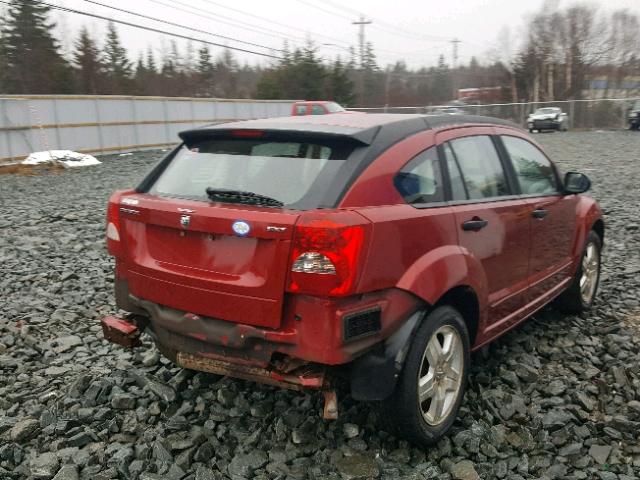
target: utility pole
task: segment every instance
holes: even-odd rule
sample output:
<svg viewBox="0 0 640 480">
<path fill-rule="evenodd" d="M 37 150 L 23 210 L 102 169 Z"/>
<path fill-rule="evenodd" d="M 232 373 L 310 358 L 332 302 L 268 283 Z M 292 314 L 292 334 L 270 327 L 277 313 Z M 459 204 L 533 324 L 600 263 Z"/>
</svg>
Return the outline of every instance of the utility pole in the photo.
<svg viewBox="0 0 640 480">
<path fill-rule="evenodd" d="M 453 69 L 457 68 L 458 56 L 458 46 L 461 42 L 459 39 L 455 38 L 450 41 L 452 45 L 452 67 Z"/>
<path fill-rule="evenodd" d="M 358 98 L 359 96 L 358 102 L 360 105 L 364 105 L 365 75 L 364 67 L 365 53 L 365 26 L 373 22 L 369 20 L 365 20 L 364 16 L 360 15 L 359 21 L 352 22 L 353 25 L 357 25 L 359 28 L 358 37 L 360 52 L 360 66 L 358 86 Z"/>
<path fill-rule="evenodd" d="M 458 62 L 458 45 L 462 42 L 458 39 L 454 37 L 451 41 L 452 47 L 452 71 L 451 69 L 452 87 L 453 93 L 452 97 L 457 100 L 458 94 L 457 70 Z"/>
<path fill-rule="evenodd" d="M 361 14 L 359 21 L 352 22 L 353 25 L 359 26 L 358 38 L 360 51 L 360 57 L 361 67 L 363 66 L 365 53 L 364 54 L 365 42 L 365 26 L 370 24 L 373 22 L 370 20 L 365 20 L 364 16 Z"/>
</svg>

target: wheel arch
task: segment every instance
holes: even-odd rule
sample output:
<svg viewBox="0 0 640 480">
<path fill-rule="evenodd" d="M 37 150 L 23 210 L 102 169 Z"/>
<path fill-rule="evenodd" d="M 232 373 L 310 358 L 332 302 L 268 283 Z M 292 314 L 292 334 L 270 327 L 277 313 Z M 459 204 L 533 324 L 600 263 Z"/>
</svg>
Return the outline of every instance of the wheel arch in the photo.
<svg viewBox="0 0 640 480">
<path fill-rule="evenodd" d="M 602 244 L 604 244 L 604 240 L 605 228 L 604 221 L 600 218 L 596 220 L 592 227 L 592 230 L 596 232 L 600 238 Z"/>
<path fill-rule="evenodd" d="M 472 341 L 472 345 L 478 333 L 486 322 L 486 308 L 488 301 L 488 282 L 481 263 L 470 251 L 457 245 L 440 247 L 429 252 L 415 262 L 405 273 L 396 286 L 410 292 L 422 299 L 427 305 L 432 306 L 447 304 L 459 308 L 467 322 Z"/>
<path fill-rule="evenodd" d="M 456 249 L 447 249 L 429 258 L 423 257 L 419 263 L 421 267 L 417 275 L 418 269 L 409 269 L 398 286 L 407 290 L 422 299 L 424 303 L 404 321 L 401 327 L 376 349 L 355 360 L 351 369 L 351 394 L 354 399 L 366 401 L 381 401 L 392 394 L 400 374 L 403 368 L 412 338 L 428 313 L 439 306 L 447 305 L 457 309 L 461 314 L 467 326 L 472 349 L 481 331 L 486 315 L 486 277 L 479 262 L 467 252 L 457 246 Z M 437 284 L 433 280 L 434 273 L 442 276 Z M 425 267 L 431 266 L 433 270 Z"/>
<path fill-rule="evenodd" d="M 473 347 L 479 331 L 480 323 L 480 304 L 476 293 L 473 288 L 467 285 L 458 285 L 445 293 L 436 303 L 432 308 L 443 305 L 447 305 L 453 307 L 460 312 L 465 322 L 469 334 L 470 346 Z"/>
<path fill-rule="evenodd" d="M 604 242 L 604 235 L 605 227 L 602 212 L 595 200 L 589 197 L 580 195 L 577 211 L 578 221 L 578 225 L 572 249 L 572 254 L 575 261 L 581 257 L 586 238 L 590 231 L 595 231 L 599 236 L 602 242 Z"/>
</svg>

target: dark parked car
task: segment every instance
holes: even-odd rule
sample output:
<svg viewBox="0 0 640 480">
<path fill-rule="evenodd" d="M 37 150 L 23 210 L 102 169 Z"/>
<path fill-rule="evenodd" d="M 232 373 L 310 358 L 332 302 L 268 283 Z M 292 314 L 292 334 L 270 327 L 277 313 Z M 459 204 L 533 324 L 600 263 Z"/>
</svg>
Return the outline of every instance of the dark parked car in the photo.
<svg viewBox="0 0 640 480">
<path fill-rule="evenodd" d="M 598 285 L 604 224 L 596 202 L 583 194 L 591 185 L 584 174 L 570 172 L 563 179 L 552 162 L 526 133 L 506 121 L 461 115 L 436 116 L 377 114 L 293 117 L 238 122 L 182 132 L 183 143 L 157 165 L 135 190 L 116 191 L 108 201 L 107 248 L 115 258 L 115 292 L 118 307 L 132 314 L 124 318 L 108 317 L 102 321 L 106 338 L 133 347 L 144 329 L 164 355 L 182 367 L 298 389 L 313 388 L 325 391 L 325 417 L 336 417 L 335 378 L 347 378 L 355 400 L 380 402 L 386 427 L 409 440 L 425 444 L 436 441 L 451 427 L 464 395 L 471 353 L 492 341 L 552 301 L 566 311 L 579 312 L 592 306 Z"/>
</svg>

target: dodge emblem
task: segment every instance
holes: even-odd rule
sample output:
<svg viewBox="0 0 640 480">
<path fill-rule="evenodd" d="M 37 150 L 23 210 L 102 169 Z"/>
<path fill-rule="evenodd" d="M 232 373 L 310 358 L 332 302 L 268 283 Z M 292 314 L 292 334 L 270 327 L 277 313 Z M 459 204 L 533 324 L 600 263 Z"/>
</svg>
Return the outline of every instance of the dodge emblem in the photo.
<svg viewBox="0 0 640 480">
<path fill-rule="evenodd" d="M 188 215 L 182 215 L 180 218 L 180 223 L 183 228 L 188 228 L 190 224 L 190 219 L 192 218 Z"/>
</svg>

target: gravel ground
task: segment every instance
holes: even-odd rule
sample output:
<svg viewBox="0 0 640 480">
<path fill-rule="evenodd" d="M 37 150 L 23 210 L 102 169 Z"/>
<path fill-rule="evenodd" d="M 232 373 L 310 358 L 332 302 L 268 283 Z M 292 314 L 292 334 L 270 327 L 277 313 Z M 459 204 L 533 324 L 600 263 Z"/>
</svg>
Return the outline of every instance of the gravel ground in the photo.
<svg viewBox="0 0 640 480">
<path fill-rule="evenodd" d="M 127 352 L 102 340 L 98 318 L 115 310 L 111 292 L 113 262 L 105 254 L 103 209 L 112 190 L 135 185 L 159 158 L 158 152 L 104 158 L 101 166 L 54 174 L 0 177 L 0 334 L 0 479 L 218 479 L 222 478 L 293 479 L 401 478 L 406 479 L 546 478 L 621 480 L 640 478 L 640 355 L 638 351 L 640 316 L 640 238 L 638 181 L 640 136 L 627 131 L 536 135 L 564 170 L 579 169 L 592 177 L 593 193 L 606 212 L 605 260 L 598 306 L 586 316 L 564 316 L 548 308 L 492 345 L 487 356 L 475 358 L 468 394 L 452 434 L 430 449 L 418 449 L 377 429 L 373 410 L 342 395 L 339 421 L 322 421 L 320 395 L 308 395 L 177 369 L 160 357 L 154 347 Z"/>
</svg>

